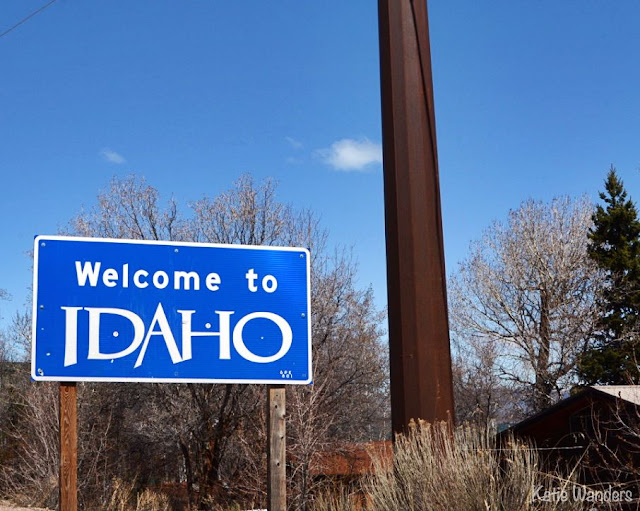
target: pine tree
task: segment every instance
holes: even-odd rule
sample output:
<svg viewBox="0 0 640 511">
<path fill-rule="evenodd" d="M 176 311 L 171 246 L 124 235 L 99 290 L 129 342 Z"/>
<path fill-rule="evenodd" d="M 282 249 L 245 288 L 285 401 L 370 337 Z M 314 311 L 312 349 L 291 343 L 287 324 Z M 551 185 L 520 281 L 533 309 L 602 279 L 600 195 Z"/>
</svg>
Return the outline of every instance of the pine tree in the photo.
<svg viewBox="0 0 640 511">
<path fill-rule="evenodd" d="M 605 273 L 605 286 L 600 297 L 603 313 L 593 347 L 581 356 L 579 367 L 580 376 L 586 384 L 617 384 L 640 383 L 640 331 L 640 223 L 635 205 L 628 197 L 622 181 L 612 166 L 605 182 L 605 192 L 599 193 L 604 205 L 598 205 L 593 216 L 594 225 L 588 233 L 589 241 L 588 254 Z"/>
</svg>

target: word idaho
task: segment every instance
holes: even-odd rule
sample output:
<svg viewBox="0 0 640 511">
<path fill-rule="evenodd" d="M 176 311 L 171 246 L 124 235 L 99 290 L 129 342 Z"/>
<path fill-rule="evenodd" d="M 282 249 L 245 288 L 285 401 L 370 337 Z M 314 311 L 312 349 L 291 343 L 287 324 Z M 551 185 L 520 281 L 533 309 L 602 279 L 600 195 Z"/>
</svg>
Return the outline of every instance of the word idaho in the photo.
<svg viewBox="0 0 640 511">
<path fill-rule="evenodd" d="M 148 329 L 141 318 L 134 312 L 126 309 L 94 307 L 74 307 L 66 306 L 60 307 L 65 313 L 65 344 L 64 367 L 78 364 L 78 323 L 83 315 L 88 321 L 88 360 L 112 360 L 124 357 L 140 349 L 134 368 L 139 367 L 143 362 L 151 337 L 159 337 L 164 341 L 173 365 L 192 359 L 192 340 L 196 337 L 219 337 L 219 360 L 231 360 L 231 343 L 238 354 L 247 361 L 263 364 L 274 362 L 285 356 L 291 347 L 293 335 L 289 323 L 279 315 L 269 312 L 254 312 L 243 316 L 231 330 L 231 317 L 235 311 L 215 311 L 219 321 L 219 331 L 192 331 L 192 320 L 195 310 L 177 310 L 181 317 L 181 350 L 179 347 L 162 305 L 158 303 Z M 248 322 L 257 319 L 271 320 L 279 329 L 281 334 L 281 346 L 275 354 L 267 356 L 257 355 L 248 349 L 243 338 L 243 331 Z M 133 327 L 133 337 L 128 347 L 115 353 L 103 352 L 99 333 L 102 318 L 110 315 L 123 318 L 129 321 Z"/>
</svg>

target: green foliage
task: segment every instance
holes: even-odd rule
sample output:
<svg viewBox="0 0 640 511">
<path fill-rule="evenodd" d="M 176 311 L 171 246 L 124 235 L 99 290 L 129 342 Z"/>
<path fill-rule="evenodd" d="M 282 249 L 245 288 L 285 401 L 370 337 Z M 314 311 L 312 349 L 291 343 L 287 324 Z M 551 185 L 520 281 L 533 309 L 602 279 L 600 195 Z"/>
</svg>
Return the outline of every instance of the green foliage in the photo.
<svg viewBox="0 0 640 511">
<path fill-rule="evenodd" d="M 617 384 L 640 383 L 638 367 L 640 348 L 638 344 L 638 318 L 640 311 L 640 223 L 635 205 L 628 197 L 623 184 L 612 166 L 605 182 L 605 192 L 599 193 L 604 205 L 598 205 L 593 217 L 594 224 L 589 233 L 589 255 L 605 273 L 605 285 L 600 299 L 603 312 L 593 347 L 582 355 L 579 367 L 580 376 L 585 383 Z"/>
</svg>

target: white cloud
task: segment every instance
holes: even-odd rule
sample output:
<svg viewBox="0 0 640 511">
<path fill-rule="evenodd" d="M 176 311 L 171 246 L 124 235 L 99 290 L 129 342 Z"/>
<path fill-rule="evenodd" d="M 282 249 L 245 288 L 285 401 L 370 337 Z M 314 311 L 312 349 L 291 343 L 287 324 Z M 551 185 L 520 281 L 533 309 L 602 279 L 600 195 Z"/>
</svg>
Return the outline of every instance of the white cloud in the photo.
<svg viewBox="0 0 640 511">
<path fill-rule="evenodd" d="M 297 150 L 303 148 L 303 143 L 298 140 L 288 136 L 284 138 L 290 145 L 292 148 Z"/>
<path fill-rule="evenodd" d="M 105 160 L 111 163 L 118 164 L 123 164 L 127 161 L 123 156 L 118 153 L 107 148 L 105 148 L 100 152 L 100 156 Z"/>
<path fill-rule="evenodd" d="M 380 144 L 372 142 L 365 138 L 358 140 L 345 138 L 335 142 L 328 148 L 319 150 L 315 153 L 325 162 L 336 170 L 349 171 L 361 171 L 373 164 L 378 164 L 382 163 L 382 148 Z"/>
</svg>

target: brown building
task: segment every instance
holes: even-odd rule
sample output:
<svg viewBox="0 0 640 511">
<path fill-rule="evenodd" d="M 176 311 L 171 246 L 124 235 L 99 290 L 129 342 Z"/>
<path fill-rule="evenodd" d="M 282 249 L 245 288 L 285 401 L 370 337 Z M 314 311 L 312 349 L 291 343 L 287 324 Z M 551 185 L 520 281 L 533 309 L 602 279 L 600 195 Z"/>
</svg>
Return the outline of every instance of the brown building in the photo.
<svg viewBox="0 0 640 511">
<path fill-rule="evenodd" d="M 392 444 L 390 440 L 355 444 L 335 444 L 332 450 L 317 452 L 313 458 L 310 469 L 311 476 L 317 480 L 327 480 L 339 481 L 346 484 L 357 482 L 361 477 L 374 473 L 374 462 L 371 456 L 376 456 L 381 460 L 392 460 Z"/>
<path fill-rule="evenodd" d="M 550 468 L 560 467 L 571 470 L 579 465 L 578 480 L 584 484 L 617 485 L 635 485 L 634 494 L 638 498 L 637 481 L 640 475 L 640 386 L 590 386 L 579 391 L 549 408 L 513 426 L 500 434 L 503 440 L 510 434 L 534 443 L 545 465 Z"/>
</svg>

